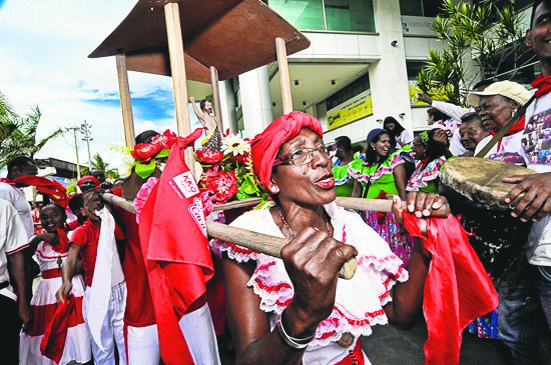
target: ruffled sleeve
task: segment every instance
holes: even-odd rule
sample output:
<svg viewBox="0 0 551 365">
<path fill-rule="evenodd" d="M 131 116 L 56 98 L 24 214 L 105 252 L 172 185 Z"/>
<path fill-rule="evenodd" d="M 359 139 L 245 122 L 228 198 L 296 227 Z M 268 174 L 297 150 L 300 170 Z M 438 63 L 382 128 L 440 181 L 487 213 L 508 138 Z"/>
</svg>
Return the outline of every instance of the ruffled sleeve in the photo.
<svg viewBox="0 0 551 365">
<path fill-rule="evenodd" d="M 406 190 L 411 191 L 418 191 L 422 189 L 427 187 L 430 182 L 440 178 L 441 174 L 440 172 L 442 168 L 446 161 L 445 157 L 441 157 L 434 160 L 429 163 L 424 170 L 420 171 L 416 170 L 412 175 L 408 183 Z M 421 162 L 422 161 L 418 161 L 417 163 L 418 167 Z"/>
<path fill-rule="evenodd" d="M 370 179 L 372 183 L 379 179 L 385 175 L 392 175 L 394 170 L 397 166 L 405 163 L 404 159 L 397 154 L 392 154 L 382 165 L 377 168 L 377 170 L 375 166 L 365 166 L 362 160 L 353 161 L 348 169 L 348 173 L 355 179 L 362 183 L 368 183 Z"/>
<path fill-rule="evenodd" d="M 371 325 L 389 323 L 383 308 L 391 299 L 390 290 L 395 283 L 405 281 L 409 278 L 401 260 L 390 251 L 387 243 L 362 221 L 358 214 L 346 211 L 333 203 L 325 207 L 333 225 L 335 239 L 355 246 L 358 250 L 358 268 L 354 277 L 350 280 L 339 279 L 337 289 L 335 305 L 331 315 L 318 326 L 315 339 L 309 347 L 325 346 L 330 343 L 338 341 L 343 333 L 351 333 L 354 337 L 371 335 Z M 213 242 L 232 259 L 238 262 L 256 260 L 256 268 L 248 283 L 260 300 L 260 310 L 279 316 L 292 300 L 294 293 L 292 283 L 285 269 L 283 261 L 236 245 L 222 242 Z M 283 237 L 268 210 L 247 212 L 231 224 L 265 234 Z"/>
</svg>

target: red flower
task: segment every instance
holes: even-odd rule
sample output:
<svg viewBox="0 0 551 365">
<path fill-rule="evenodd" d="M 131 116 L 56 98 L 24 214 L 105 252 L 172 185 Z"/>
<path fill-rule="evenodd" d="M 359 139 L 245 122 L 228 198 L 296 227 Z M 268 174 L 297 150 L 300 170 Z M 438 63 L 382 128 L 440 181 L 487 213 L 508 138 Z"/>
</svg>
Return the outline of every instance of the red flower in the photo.
<svg viewBox="0 0 551 365">
<path fill-rule="evenodd" d="M 213 164 L 217 163 L 221 161 L 224 155 L 222 152 L 209 150 L 197 150 L 196 153 L 197 157 L 203 162 L 207 164 Z"/>
<path fill-rule="evenodd" d="M 177 136 L 174 132 L 172 132 L 168 129 L 162 134 L 158 135 L 152 138 L 152 143 L 154 144 L 158 144 L 160 145 L 162 149 L 170 149 L 172 145 L 176 142 Z"/>
<path fill-rule="evenodd" d="M 206 189 L 210 191 L 212 195 L 211 199 L 213 203 L 217 203 L 224 204 L 237 193 L 237 179 L 234 171 L 227 172 L 223 171 L 218 171 L 220 166 L 216 166 L 212 169 L 208 170 L 205 174 L 204 182 L 205 182 Z"/>
<path fill-rule="evenodd" d="M 140 143 L 135 146 L 131 154 L 134 158 L 140 162 L 144 163 L 148 162 L 159 152 L 161 148 L 161 144 Z"/>
<path fill-rule="evenodd" d="M 242 155 L 230 156 L 230 159 L 228 159 L 232 162 L 236 162 L 237 160 L 238 164 L 240 164 L 244 165 L 245 164 L 249 161 L 250 153 L 247 151 L 243 151 L 243 153 Z"/>
</svg>

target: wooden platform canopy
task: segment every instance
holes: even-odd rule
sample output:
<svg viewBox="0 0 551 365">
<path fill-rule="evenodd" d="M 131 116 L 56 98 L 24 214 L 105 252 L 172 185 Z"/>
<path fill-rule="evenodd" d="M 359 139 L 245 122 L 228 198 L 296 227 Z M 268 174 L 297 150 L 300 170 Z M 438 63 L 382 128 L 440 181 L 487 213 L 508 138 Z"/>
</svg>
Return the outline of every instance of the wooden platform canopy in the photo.
<svg viewBox="0 0 551 365">
<path fill-rule="evenodd" d="M 218 81 L 229 79 L 245 72 L 278 60 L 280 68 L 282 95 L 286 113 L 292 110 L 287 61 L 287 55 L 307 48 L 311 43 L 303 34 L 259 0 L 139 0 L 129 14 L 120 24 L 88 57 L 116 56 L 126 144 L 133 147 L 134 135 L 127 70 L 172 76 L 178 129 L 178 135 L 190 134 L 186 79 L 212 84 L 215 110 L 219 113 Z"/>
</svg>

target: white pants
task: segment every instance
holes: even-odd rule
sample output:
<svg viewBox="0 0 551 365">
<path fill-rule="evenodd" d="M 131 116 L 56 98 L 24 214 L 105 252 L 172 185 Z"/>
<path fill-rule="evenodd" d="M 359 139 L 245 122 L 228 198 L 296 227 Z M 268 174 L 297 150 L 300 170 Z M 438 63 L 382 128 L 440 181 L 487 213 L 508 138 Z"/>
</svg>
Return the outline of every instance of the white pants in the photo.
<svg viewBox="0 0 551 365">
<path fill-rule="evenodd" d="M 93 358 L 96 365 L 111 365 L 115 364 L 115 345 L 119 354 L 119 365 L 127 365 L 125 350 L 123 328 L 124 324 L 123 322 L 126 299 L 126 285 L 124 281 L 111 287 L 111 293 L 106 317 L 104 318 L 101 330 L 101 335 L 102 341 L 105 346 L 105 351 L 102 351 L 92 338 L 91 332 L 90 337 Z M 88 322 L 87 311 L 89 304 L 89 299 L 90 291 L 88 286 L 84 294 L 83 311 L 85 322 Z"/>
<path fill-rule="evenodd" d="M 220 365 L 220 361 L 218 351 L 215 332 L 213 326 L 208 305 L 206 304 L 194 312 L 185 314 L 180 320 L 179 323 L 194 361 L 195 365 Z M 126 342 L 128 349 L 128 365 L 158 365 L 161 359 L 157 329 L 157 324 L 145 327 L 138 327 L 128 326 Z"/>
</svg>

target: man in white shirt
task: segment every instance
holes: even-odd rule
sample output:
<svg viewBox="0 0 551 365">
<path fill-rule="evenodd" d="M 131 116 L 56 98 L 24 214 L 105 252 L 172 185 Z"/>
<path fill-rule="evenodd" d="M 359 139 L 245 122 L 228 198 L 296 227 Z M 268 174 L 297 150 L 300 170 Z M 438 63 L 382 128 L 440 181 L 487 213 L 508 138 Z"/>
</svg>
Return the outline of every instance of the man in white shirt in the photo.
<svg viewBox="0 0 551 365">
<path fill-rule="evenodd" d="M 0 342 L 0 351 L 2 358 L 1 362 L 7 364 L 17 364 L 19 353 L 19 335 L 22 323 L 25 329 L 31 319 L 31 312 L 26 295 L 25 262 L 23 251 L 28 245 L 28 238 L 24 227 L 14 207 L 7 201 L 0 199 L 0 312 L 2 316 L 2 328 L 3 338 Z"/>
<path fill-rule="evenodd" d="M 11 182 L 18 177 L 38 174 L 38 169 L 34 161 L 30 158 L 26 156 L 17 156 L 10 161 L 7 166 L 8 172 L 7 177 L 4 181 L 0 180 L 0 198 L 6 200 L 15 207 L 25 227 L 28 237 L 29 238 L 34 235 L 34 227 L 32 219 L 32 212 L 31 207 L 25 196 L 25 194 L 22 188 L 28 186 L 18 183 Z"/>
<path fill-rule="evenodd" d="M 523 281 L 509 288 L 506 311 L 499 312 L 501 337 L 511 350 L 515 364 L 546 364 L 549 360 L 549 335 L 551 330 L 551 157 L 551 45 L 549 41 L 551 32 L 551 0 L 536 0 L 533 4 L 531 23 L 531 29 L 527 31 L 526 38 L 527 44 L 532 47 L 539 58 L 542 72 L 531 84 L 536 90 L 536 100 L 528 108 L 525 115 L 526 121 L 522 141 L 522 151 L 528 168 L 535 170 L 537 174 L 507 178 L 505 182 L 516 184 L 505 200 L 509 204 L 522 193 L 526 194 L 514 207 L 513 215 L 524 221 L 534 221 L 527 243 L 527 257 L 530 269 L 529 274 Z"/>
<path fill-rule="evenodd" d="M 478 108 L 466 108 L 447 102 L 439 101 L 431 99 L 425 94 L 419 94 L 417 99 L 430 105 L 434 108 L 447 115 L 458 125 L 461 123 L 461 117 L 470 112 L 479 111 Z M 455 128 L 452 136 L 450 140 L 450 150 L 454 155 L 459 156 L 466 152 L 462 145 L 461 146 L 459 128 Z M 481 80 L 473 86 L 473 91 L 478 92 L 483 91 L 495 81 L 490 80 Z"/>
</svg>

